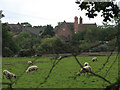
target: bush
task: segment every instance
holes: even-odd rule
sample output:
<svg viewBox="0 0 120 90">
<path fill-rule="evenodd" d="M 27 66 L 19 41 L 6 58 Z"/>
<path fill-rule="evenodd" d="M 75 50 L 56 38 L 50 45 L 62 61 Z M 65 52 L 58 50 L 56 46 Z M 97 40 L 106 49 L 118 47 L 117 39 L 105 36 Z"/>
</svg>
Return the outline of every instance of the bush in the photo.
<svg viewBox="0 0 120 90">
<path fill-rule="evenodd" d="M 14 56 L 14 54 L 12 50 L 7 47 L 4 47 L 3 50 L 3 55 L 1 56 L 5 57 L 9 57 Z"/>
<path fill-rule="evenodd" d="M 34 51 L 33 51 L 29 49 L 21 49 L 18 54 L 18 57 L 25 57 L 34 55 Z"/>
<path fill-rule="evenodd" d="M 90 50 L 92 52 L 105 52 L 109 51 L 108 46 L 106 45 L 100 45 L 102 46 L 96 47 Z"/>
<path fill-rule="evenodd" d="M 39 47 L 38 45 L 36 52 L 37 50 L 37 54 L 53 54 L 62 53 L 64 50 L 63 51 L 64 47 L 64 42 L 60 39 L 58 37 L 55 37 L 51 38 L 45 38 L 41 43 Z"/>
</svg>

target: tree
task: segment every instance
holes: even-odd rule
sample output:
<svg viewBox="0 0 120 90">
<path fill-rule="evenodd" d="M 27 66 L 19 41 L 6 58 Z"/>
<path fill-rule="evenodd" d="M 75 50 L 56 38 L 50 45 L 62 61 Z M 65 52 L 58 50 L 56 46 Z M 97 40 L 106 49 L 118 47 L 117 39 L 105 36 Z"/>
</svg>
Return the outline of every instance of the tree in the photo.
<svg viewBox="0 0 120 90">
<path fill-rule="evenodd" d="M 100 16 L 104 17 L 104 20 L 102 21 L 108 22 L 106 21 L 111 21 L 111 19 L 114 19 L 112 18 L 117 17 L 118 19 L 118 15 L 120 11 L 119 8 L 115 2 L 115 1 L 110 2 L 112 1 L 108 2 L 89 2 L 91 1 L 85 2 L 80 2 L 80 0 L 77 0 L 76 3 L 80 5 L 79 6 L 81 10 L 85 10 L 83 9 L 87 10 L 87 11 L 86 15 L 90 18 L 93 18 L 97 16 L 100 11 L 102 11 L 102 15 Z"/>
<path fill-rule="evenodd" d="M 53 27 L 51 25 L 47 25 L 46 27 L 45 25 L 45 29 L 43 33 L 42 32 L 42 36 L 50 35 L 52 38 L 55 34 L 54 30 L 53 32 Z"/>
<path fill-rule="evenodd" d="M 24 27 L 32 27 L 32 25 L 31 24 L 27 22 L 24 22 L 20 24 Z"/>
<path fill-rule="evenodd" d="M 58 25 L 54 27 L 57 28 L 62 24 L 62 23 L 63 22 L 58 22 Z"/>
<path fill-rule="evenodd" d="M 18 35 L 17 35 L 15 39 L 16 39 L 16 43 L 18 43 L 19 47 L 22 49 L 30 49 L 31 47 L 31 35 L 27 32 L 22 32 Z"/>
<path fill-rule="evenodd" d="M 32 26 L 35 28 L 42 28 L 44 26 Z"/>
<path fill-rule="evenodd" d="M 62 53 L 64 50 L 64 43 L 60 38 L 56 37 L 51 37 L 53 38 L 45 38 L 37 48 L 37 52 L 40 54 L 53 54 Z"/>
<path fill-rule="evenodd" d="M 13 37 L 13 34 L 6 28 L 6 24 L 2 24 L 2 47 L 3 51 L 2 49 L 3 56 L 8 56 L 6 57 L 11 56 L 12 56 L 16 54 L 19 50 L 18 44 L 16 43 Z"/>
<path fill-rule="evenodd" d="M 0 10 L 0 19 L 4 17 L 6 16 L 3 14 L 2 15 L 2 10 Z"/>
<path fill-rule="evenodd" d="M 115 38 L 116 35 L 117 40 L 116 41 L 117 45 L 116 45 L 118 48 L 118 55 L 120 52 L 120 18 L 119 13 L 120 15 L 120 9 L 116 3 L 114 2 L 117 0 L 108 0 L 111 2 L 88 2 L 90 1 L 84 2 L 80 2 L 80 0 L 79 1 L 77 0 L 76 3 L 79 4 L 80 9 L 83 10 L 83 9 L 87 10 L 87 11 L 86 15 L 90 18 L 93 18 L 97 16 L 99 12 L 103 11 L 102 12 L 102 15 L 100 15 L 104 18 L 103 20 L 104 22 L 111 21 L 112 19 L 116 20 L 117 28 L 117 33 L 115 34 L 111 35 L 114 37 L 112 38 Z M 119 89 L 120 81 L 120 77 L 118 77 L 118 79 L 114 84 L 110 84 L 107 88 L 108 89 L 115 89 L 113 88 Z M 107 59 L 106 64 L 108 61 Z M 115 35 L 115 36 L 114 36 L 112 35 Z M 114 51 L 113 49 L 112 51 Z M 105 67 L 105 64 L 104 65 Z"/>
</svg>

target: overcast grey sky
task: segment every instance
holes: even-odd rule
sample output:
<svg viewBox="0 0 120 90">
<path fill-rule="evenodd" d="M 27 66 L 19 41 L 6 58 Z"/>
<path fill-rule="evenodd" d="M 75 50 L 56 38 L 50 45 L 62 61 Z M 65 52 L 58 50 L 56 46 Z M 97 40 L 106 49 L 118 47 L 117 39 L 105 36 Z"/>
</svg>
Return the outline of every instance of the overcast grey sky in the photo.
<svg viewBox="0 0 120 90">
<path fill-rule="evenodd" d="M 52 26 L 56 26 L 58 22 L 63 22 L 65 20 L 67 22 L 74 22 L 74 17 L 76 16 L 80 17 L 80 15 L 83 19 L 83 23 L 98 23 L 96 24 L 101 25 L 102 23 L 102 19 L 100 15 L 94 19 L 90 19 L 86 16 L 85 15 L 85 11 L 80 11 L 78 5 L 74 2 L 77 0 L 1 0 L 0 3 L 1 3 L 0 8 L 2 11 L 3 9 L 3 13 L 5 16 L 6 17 L 2 18 L 2 22 L 14 23 L 23 22 L 28 22 L 34 26 L 37 25 L 44 25 L 51 24 Z"/>
</svg>

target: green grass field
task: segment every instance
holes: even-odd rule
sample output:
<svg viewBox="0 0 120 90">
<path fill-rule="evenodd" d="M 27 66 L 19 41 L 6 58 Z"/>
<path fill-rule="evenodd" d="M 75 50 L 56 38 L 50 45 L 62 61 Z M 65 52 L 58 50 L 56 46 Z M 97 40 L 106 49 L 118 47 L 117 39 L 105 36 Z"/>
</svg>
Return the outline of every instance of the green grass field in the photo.
<svg viewBox="0 0 120 90">
<path fill-rule="evenodd" d="M 38 72 L 33 71 L 28 74 L 24 72 L 27 66 L 27 61 L 31 60 L 32 61 L 36 58 L 16 58 L 10 57 L 12 58 L 2 58 L 2 68 L 3 70 L 6 69 L 11 72 L 15 74 L 16 74 L 17 78 L 20 77 L 17 82 L 13 86 L 13 88 L 37 88 L 35 87 L 42 88 L 102 88 L 109 84 L 101 79 L 95 76 L 92 76 L 89 72 L 89 75 L 85 74 L 87 75 L 81 74 L 80 78 L 79 75 L 75 81 L 73 78 L 70 78 L 75 75 L 75 73 L 79 71 L 80 69 L 80 67 L 74 58 L 74 57 L 65 58 L 60 61 L 53 70 L 49 78 L 46 83 L 45 83 L 41 85 L 39 84 L 44 81 L 45 77 L 48 75 L 49 71 L 52 66 L 52 60 L 51 62 L 50 58 L 38 58 L 34 63 L 34 65 L 36 65 L 39 67 Z M 91 67 L 93 72 L 99 71 L 97 70 L 102 67 L 103 63 L 105 63 L 107 56 L 97 56 L 98 60 L 97 62 L 93 62 L 90 60 L 94 57 L 92 56 L 85 56 L 81 57 L 77 57 L 81 64 L 82 64 L 83 66 L 84 62 L 88 62 Z M 118 76 L 118 60 L 117 60 L 108 73 L 108 74 L 106 78 L 107 79 L 112 83 L 116 81 Z M 98 74 L 104 77 L 104 76 L 106 72 L 114 61 L 116 56 L 117 55 L 114 55 L 110 57 L 109 61 L 106 65 L 104 69 L 97 73 L 95 74 Z M 9 80 L 5 78 L 2 82 L 10 82 Z M 9 87 L 6 85 L 1 86 L 4 88 Z M 12 80 L 13 81 L 15 81 L 14 77 Z M 23 74 L 22 76 L 20 75 Z"/>
</svg>

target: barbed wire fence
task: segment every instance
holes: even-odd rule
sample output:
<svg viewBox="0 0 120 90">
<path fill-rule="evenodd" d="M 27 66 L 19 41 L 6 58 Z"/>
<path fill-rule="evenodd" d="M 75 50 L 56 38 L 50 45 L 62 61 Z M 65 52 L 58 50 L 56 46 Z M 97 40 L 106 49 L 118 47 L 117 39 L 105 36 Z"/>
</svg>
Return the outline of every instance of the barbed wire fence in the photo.
<svg viewBox="0 0 120 90">
<path fill-rule="evenodd" d="M 13 89 L 13 85 L 16 84 L 19 79 L 25 74 L 27 69 L 30 65 L 29 63 L 25 68 L 25 70 L 18 76 L 17 77 L 15 81 L 12 81 L 10 78 L 10 83 L 4 82 L 0 83 L 0 84 L 4 85 L 8 85 L 8 88 L 11 90 Z M 36 60 L 40 58 L 36 56 L 35 56 L 34 60 L 32 60 L 32 61 L 34 64 Z"/>
<path fill-rule="evenodd" d="M 119 54 L 119 49 L 117 55 L 115 59 L 109 68 L 104 77 L 97 74 L 96 73 L 101 71 L 103 68 L 104 70 L 104 68 L 109 61 L 109 59 L 112 55 L 117 45 L 120 44 L 120 42 L 119 44 L 117 40 L 114 47 L 114 48 L 111 52 L 107 59 L 106 58 L 106 62 L 103 64 L 102 68 L 101 68 L 96 72 L 94 72 L 90 71 L 91 74 L 95 76 L 100 78 L 106 82 L 109 83 L 109 86 L 105 87 L 108 89 L 113 87 L 117 85 L 120 85 L 120 80 L 118 79 L 115 83 L 111 83 L 110 81 L 105 78 L 115 62 L 116 62 L 117 58 Z M 54 59 L 53 64 L 49 71 L 47 76 L 45 77 L 44 81 L 38 84 L 36 88 L 37 88 L 42 85 L 46 83 L 52 72 L 55 67 L 59 62 L 65 58 L 72 57 L 70 56 L 74 57 L 74 58 L 79 66 L 81 67 L 79 68 L 83 68 L 82 64 L 80 63 L 77 57 L 78 54 L 82 54 L 82 52 L 80 52 L 76 54 L 74 53 L 70 54 L 72 55 L 68 55 L 62 56 L 58 61 L 56 57 Z M 8 83 L 2 82 L 2 85 L 8 85 L 8 89 L 9 88 L 12 90 L 13 89 L 13 85 L 16 83 L 17 83 L 18 80 L 24 75 L 26 70 L 29 66 L 30 65 L 28 65 L 18 78 L 13 82 L 11 80 L 11 83 Z M 104 40 L 108 40 L 108 41 L 113 39 L 117 36 L 118 38 L 120 36 L 120 32 L 115 33 L 117 34 L 112 34 L 110 37 L 109 35 L 107 39 Z M 82 49 L 85 50 L 89 50 L 93 48 L 97 47 L 104 43 L 105 42 L 101 42 L 88 48 Z M 40 57 L 36 57 L 33 61 L 34 62 Z M 76 75 L 72 77 L 74 78 L 75 80 L 77 76 Z M 57 55 L 59 55 L 58 53 Z"/>
<path fill-rule="evenodd" d="M 57 64 L 64 58 L 72 56 L 74 57 L 76 61 L 82 69 L 84 67 L 82 65 L 77 58 L 77 55 L 74 55 L 72 52 L 72 55 L 68 56 L 63 56 L 60 60 L 56 62 L 56 58 L 54 61 L 53 65 L 49 71 L 48 75 L 47 76 L 42 83 L 40 83 L 37 87 L 37 88 L 41 85 L 47 82 L 48 78 L 49 78 L 51 73 L 52 73 L 52 71 Z M 119 54 L 118 52 L 117 55 L 115 59 L 109 68 L 104 77 L 97 74 L 96 73 L 95 71 L 95 73 L 91 71 L 89 71 L 91 74 L 95 76 L 100 78 L 106 82 L 110 84 L 110 86 L 107 86 L 106 89 L 111 88 L 111 86 L 113 86 L 117 84 L 120 84 L 120 83 L 118 83 L 120 80 L 119 80 L 116 82 L 112 84 L 110 81 L 105 78 L 112 67 L 115 62 L 116 62 L 117 58 L 117 57 Z M 115 49 L 117 45 L 117 40 L 114 47 L 114 48 L 111 52 L 107 59 L 106 58 L 106 62 L 103 64 L 102 68 L 99 69 L 99 71 L 96 72 L 99 72 L 103 69 L 104 69 L 104 68 L 109 61 L 109 58 L 112 56 Z M 117 33 L 110 36 L 105 40 L 109 40 L 107 41 L 111 40 L 115 38 L 115 36 L 119 36 L 120 34 L 120 33 L 117 32 Z M 98 46 L 99 46 L 105 42 L 101 42 L 91 47 L 86 49 L 87 50 L 92 49 L 90 48 L 94 48 Z M 75 80 L 77 76 L 76 75 L 72 77 L 74 78 Z M 80 54 L 83 52 L 78 53 Z"/>
</svg>

